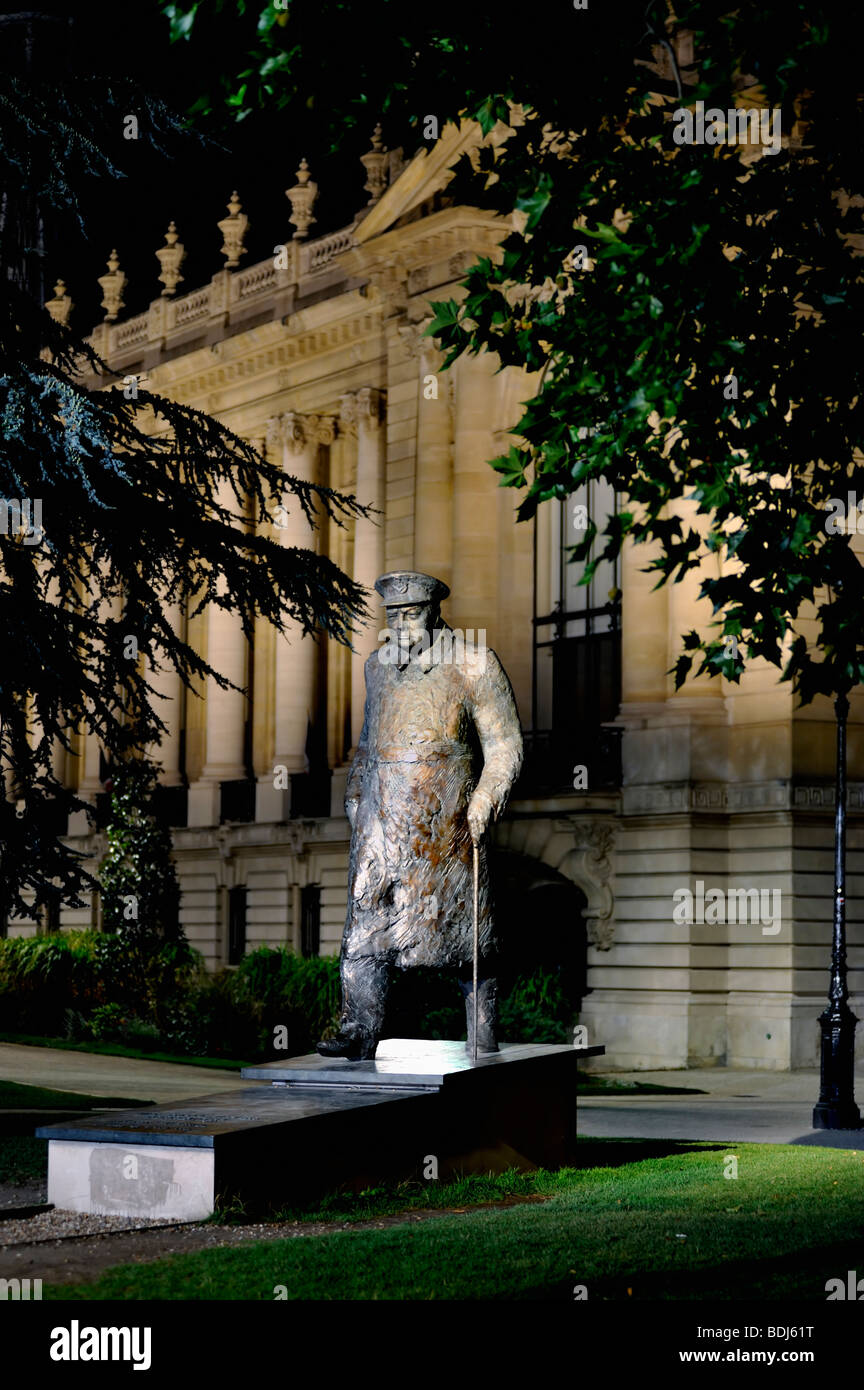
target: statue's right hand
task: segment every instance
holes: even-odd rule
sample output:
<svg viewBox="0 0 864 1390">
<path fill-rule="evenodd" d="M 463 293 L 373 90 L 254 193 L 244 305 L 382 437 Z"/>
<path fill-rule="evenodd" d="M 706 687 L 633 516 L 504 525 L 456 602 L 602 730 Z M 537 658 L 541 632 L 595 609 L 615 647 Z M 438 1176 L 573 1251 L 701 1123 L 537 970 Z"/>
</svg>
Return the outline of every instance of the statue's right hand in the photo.
<svg viewBox="0 0 864 1390">
<path fill-rule="evenodd" d="M 345 811 L 351 827 L 353 829 L 355 823 L 359 801 L 356 797 L 345 801 Z"/>
</svg>

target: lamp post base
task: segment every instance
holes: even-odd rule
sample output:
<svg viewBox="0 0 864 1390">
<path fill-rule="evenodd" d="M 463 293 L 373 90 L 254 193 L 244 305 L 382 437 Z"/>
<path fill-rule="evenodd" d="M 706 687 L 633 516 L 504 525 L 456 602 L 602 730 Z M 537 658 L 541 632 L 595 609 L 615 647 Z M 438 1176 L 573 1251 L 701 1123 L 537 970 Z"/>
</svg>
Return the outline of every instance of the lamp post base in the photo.
<svg viewBox="0 0 864 1390">
<path fill-rule="evenodd" d="M 814 1108 L 812 1122 L 813 1129 L 827 1129 L 854 1130 L 862 1128 L 860 1110 L 855 1102 L 844 1101 L 835 1103 L 831 1102 L 818 1102 Z"/>
<path fill-rule="evenodd" d="M 820 1082 L 820 1095 L 813 1112 L 813 1129 L 856 1129 L 861 1127 L 861 1114 L 855 1099 L 854 1071 L 855 1067 L 855 1033 L 858 1020 L 849 1007 L 845 999 L 835 999 L 820 1017 L 821 1039 Z"/>
</svg>

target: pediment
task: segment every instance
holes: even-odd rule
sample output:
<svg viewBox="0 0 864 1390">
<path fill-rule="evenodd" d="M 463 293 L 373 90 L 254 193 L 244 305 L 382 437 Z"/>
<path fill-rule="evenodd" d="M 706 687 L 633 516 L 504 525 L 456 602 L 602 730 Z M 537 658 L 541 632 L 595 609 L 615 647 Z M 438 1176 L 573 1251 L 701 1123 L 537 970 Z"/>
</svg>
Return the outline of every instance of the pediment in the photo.
<svg viewBox="0 0 864 1390">
<path fill-rule="evenodd" d="M 363 245 L 392 229 L 401 219 L 445 187 L 452 177 L 453 167 L 464 152 L 480 143 L 483 137 L 478 122 L 466 120 L 459 127 L 449 123 L 438 139 L 426 149 L 420 149 L 403 169 L 396 180 L 363 218 L 354 232 L 354 244 Z"/>
</svg>

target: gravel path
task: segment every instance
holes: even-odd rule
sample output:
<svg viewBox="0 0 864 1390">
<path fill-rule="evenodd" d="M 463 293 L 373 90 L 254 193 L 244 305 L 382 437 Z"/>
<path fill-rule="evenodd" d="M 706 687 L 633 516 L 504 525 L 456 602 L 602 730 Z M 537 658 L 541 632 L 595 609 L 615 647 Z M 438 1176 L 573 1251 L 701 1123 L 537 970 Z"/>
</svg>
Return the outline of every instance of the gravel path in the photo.
<svg viewBox="0 0 864 1390">
<path fill-rule="evenodd" d="M 120 1232 L 171 1226 L 176 1226 L 177 1222 L 148 1218 L 144 1219 L 70 1212 L 53 1209 L 30 1216 L 3 1220 L 0 1211 L 0 1251 L 22 1244 L 31 1244 Z"/>
</svg>

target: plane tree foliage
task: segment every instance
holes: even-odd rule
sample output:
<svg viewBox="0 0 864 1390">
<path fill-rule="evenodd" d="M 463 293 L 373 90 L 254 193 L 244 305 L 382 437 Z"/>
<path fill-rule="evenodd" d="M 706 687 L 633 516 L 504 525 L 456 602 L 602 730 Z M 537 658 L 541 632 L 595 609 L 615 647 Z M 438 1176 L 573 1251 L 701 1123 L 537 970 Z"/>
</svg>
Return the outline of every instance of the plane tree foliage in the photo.
<svg viewBox="0 0 864 1390">
<path fill-rule="evenodd" d="M 850 492 L 864 501 L 862 356 L 857 345 L 864 310 L 862 96 L 853 8 L 797 0 L 748 0 L 730 7 L 703 0 L 642 4 L 536 6 L 520 14 L 518 28 L 497 8 L 384 0 L 372 10 L 336 0 L 289 0 L 278 8 L 217 3 L 163 5 L 176 43 L 190 45 L 202 64 L 192 111 L 241 119 L 264 108 L 306 122 L 312 112 L 335 150 L 380 116 L 387 140 L 412 154 L 422 148 L 425 118 L 478 121 L 485 139 L 462 157 L 446 194 L 512 223 L 498 254 L 472 266 L 459 297 L 438 305 L 431 330 L 451 363 L 461 354 L 487 351 L 536 375 L 507 455 L 491 461 L 504 485 L 522 493 L 517 514 L 527 520 L 546 499 L 565 499 L 589 479 L 607 479 L 620 497 L 617 512 L 599 531 L 592 522 L 572 555 L 590 572 L 629 541 L 643 546 L 661 585 L 698 568 L 710 611 L 700 631 L 683 634 L 675 682 L 705 671 L 738 681 L 747 662 L 759 657 L 779 667 L 803 702 L 848 691 L 864 674 L 864 587 L 856 547 L 856 509 L 842 528 L 825 524 Z M 703 112 L 754 108 L 779 115 L 782 145 L 675 141 L 676 111 Z"/>
</svg>

